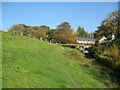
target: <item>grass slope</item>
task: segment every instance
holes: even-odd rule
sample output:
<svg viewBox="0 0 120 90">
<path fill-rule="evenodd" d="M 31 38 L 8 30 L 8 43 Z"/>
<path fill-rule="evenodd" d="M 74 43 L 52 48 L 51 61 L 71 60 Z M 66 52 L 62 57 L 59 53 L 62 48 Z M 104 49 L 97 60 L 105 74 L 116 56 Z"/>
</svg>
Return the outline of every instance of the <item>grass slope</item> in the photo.
<svg viewBox="0 0 120 90">
<path fill-rule="evenodd" d="M 44 41 L 40 41 L 36 39 L 31 39 L 26 37 L 18 36 L 13 36 L 6 33 L 3 33 L 2 39 L 3 39 L 2 45 L 3 43 L 2 52 L 2 68 L 3 76 L 2 78 L 3 88 L 13 87 L 18 88 L 22 88 L 20 87 L 27 88 L 43 88 L 41 87 L 50 88 L 60 87 L 69 88 L 75 88 L 73 87 L 79 88 L 77 87 L 84 88 L 104 88 L 106 87 L 88 68 L 80 64 L 80 62 L 71 58 L 65 57 L 64 52 L 67 51 L 71 50 L 72 49 L 67 49 L 55 44 L 49 43 Z M 81 53 L 81 56 L 84 60 L 84 55 L 83 57 Z"/>
</svg>

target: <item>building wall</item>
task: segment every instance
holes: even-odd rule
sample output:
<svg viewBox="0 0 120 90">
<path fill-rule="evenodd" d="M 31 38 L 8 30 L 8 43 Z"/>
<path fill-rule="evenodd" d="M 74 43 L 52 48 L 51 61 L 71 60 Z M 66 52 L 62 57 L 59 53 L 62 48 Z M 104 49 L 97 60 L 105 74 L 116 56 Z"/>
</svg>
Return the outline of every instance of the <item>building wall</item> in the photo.
<svg viewBox="0 0 120 90">
<path fill-rule="evenodd" d="M 82 44 L 95 44 L 95 41 L 81 41 L 77 40 L 77 43 Z"/>
<path fill-rule="evenodd" d="M 99 41 L 99 43 L 101 43 L 107 39 L 106 37 L 102 37 Z"/>
</svg>

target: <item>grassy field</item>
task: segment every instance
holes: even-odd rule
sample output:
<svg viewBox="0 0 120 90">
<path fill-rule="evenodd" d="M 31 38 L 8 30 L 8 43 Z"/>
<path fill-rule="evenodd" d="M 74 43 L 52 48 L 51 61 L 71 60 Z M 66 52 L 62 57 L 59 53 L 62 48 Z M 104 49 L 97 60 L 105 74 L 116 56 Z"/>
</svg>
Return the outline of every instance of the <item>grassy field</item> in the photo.
<svg viewBox="0 0 120 90">
<path fill-rule="evenodd" d="M 3 88 L 50 88 L 97 88 L 106 88 L 106 85 L 87 67 L 80 63 L 80 61 L 76 60 L 75 59 L 71 57 L 67 57 L 65 54 L 65 52 L 74 51 L 76 51 L 75 50 L 64 48 L 56 44 L 53 44 L 48 42 L 42 41 L 35 39 L 28 38 L 23 36 L 16 36 L 10 35 L 6 33 L 3 33 L 2 36 L 2 73 L 2 82 Z M 81 61 L 86 59 L 82 53 L 80 53 L 80 59 L 82 59 Z"/>
</svg>

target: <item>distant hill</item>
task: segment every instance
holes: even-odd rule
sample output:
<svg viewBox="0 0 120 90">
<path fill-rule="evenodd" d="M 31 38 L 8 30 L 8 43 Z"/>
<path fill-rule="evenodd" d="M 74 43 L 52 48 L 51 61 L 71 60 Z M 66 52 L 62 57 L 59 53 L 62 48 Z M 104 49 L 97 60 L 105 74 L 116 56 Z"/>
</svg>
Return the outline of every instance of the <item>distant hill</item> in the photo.
<svg viewBox="0 0 120 90">
<path fill-rule="evenodd" d="M 3 88 L 49 88 L 55 87 L 66 88 L 106 88 L 106 85 L 98 78 L 93 73 L 90 69 L 80 63 L 80 61 L 78 61 L 73 58 L 66 57 L 64 54 L 65 52 L 74 51 L 76 50 L 74 50 L 66 48 L 64 48 L 56 44 L 54 44 L 47 42 L 22 36 L 13 35 L 7 34 L 9 33 L 2 32 L 2 78 Z M 80 57 L 81 61 L 86 59 L 82 53 L 79 54 L 81 55 Z"/>
</svg>

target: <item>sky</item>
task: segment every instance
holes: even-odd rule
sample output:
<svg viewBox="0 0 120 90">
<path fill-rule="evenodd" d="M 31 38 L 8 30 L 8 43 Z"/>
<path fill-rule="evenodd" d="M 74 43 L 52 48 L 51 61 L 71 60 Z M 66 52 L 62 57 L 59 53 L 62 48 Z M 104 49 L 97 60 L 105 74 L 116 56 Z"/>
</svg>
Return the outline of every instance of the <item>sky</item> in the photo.
<svg viewBox="0 0 120 90">
<path fill-rule="evenodd" d="M 69 22 L 72 28 L 76 31 L 78 27 L 79 26 L 83 27 L 87 32 L 95 32 L 93 31 L 97 30 L 97 26 L 99 26 L 102 20 L 103 21 L 107 16 L 107 15 L 113 11 L 118 9 L 118 3 L 116 2 L 2 2 L 2 30 L 6 30 L 9 28 L 14 24 L 24 24 L 34 26 L 46 25 L 50 27 L 51 28 L 55 28 L 63 22 Z"/>
</svg>

